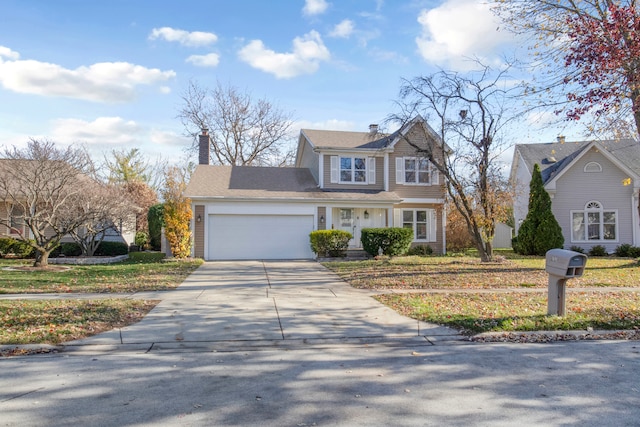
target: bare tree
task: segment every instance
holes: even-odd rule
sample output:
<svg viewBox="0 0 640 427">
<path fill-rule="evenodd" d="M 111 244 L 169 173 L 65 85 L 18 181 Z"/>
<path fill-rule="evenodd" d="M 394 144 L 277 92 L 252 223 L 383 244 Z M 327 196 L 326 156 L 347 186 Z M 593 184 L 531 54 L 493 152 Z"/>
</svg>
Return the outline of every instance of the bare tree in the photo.
<svg viewBox="0 0 640 427">
<path fill-rule="evenodd" d="M 398 104 L 403 111 L 390 119 L 406 123 L 418 114 L 437 124 L 437 132 L 422 121 L 415 121 L 422 126 L 414 126 L 415 131 L 421 133 L 418 138 L 408 134 L 403 138 L 415 149 L 417 154 L 429 160 L 445 178 L 448 196 L 463 219 L 478 251 L 482 261 L 491 261 L 493 257 L 492 241 L 495 233 L 496 221 L 506 218 L 506 206 L 502 199 L 507 187 L 497 158 L 506 147 L 500 131 L 517 116 L 506 113 L 511 108 L 507 103 L 510 97 L 519 88 L 508 86 L 506 71 L 497 72 L 493 78 L 491 68 L 483 67 L 482 71 L 465 76 L 451 72 L 441 71 L 435 74 L 403 81 Z M 421 139 L 435 143 L 423 145 L 412 142 Z"/>
<path fill-rule="evenodd" d="M 80 227 L 70 230 L 69 234 L 80 247 L 84 256 L 92 256 L 109 231 L 113 231 L 121 233 L 125 231 L 135 231 L 135 218 L 130 217 L 136 214 L 137 209 L 129 199 L 127 194 L 122 187 L 94 181 L 91 191 L 85 192 L 77 198 L 77 209 L 86 220 Z"/>
<path fill-rule="evenodd" d="M 291 162 L 293 149 L 286 144 L 292 139 L 292 116 L 265 99 L 254 100 L 250 93 L 244 93 L 234 86 L 223 87 L 219 82 L 213 90 L 200 86 L 197 82 L 191 81 L 187 89 L 182 95 L 183 102 L 178 114 L 187 134 L 195 139 L 191 150 L 197 150 L 197 135 L 204 129 L 209 129 L 211 153 L 216 163 L 226 165 L 274 165 L 281 166 Z"/>
<path fill-rule="evenodd" d="M 62 237 L 86 222 L 88 217 L 78 209 L 79 202 L 95 182 L 87 174 L 92 171 L 92 164 L 89 156 L 85 150 L 70 146 L 63 149 L 57 148 L 53 142 L 31 139 L 25 149 L 8 148 L 2 153 L 4 158 L 0 162 L 0 204 L 4 207 L 5 215 L 0 217 L 0 224 L 8 228 L 17 238 L 29 243 L 35 250 L 34 267 L 47 267 L 49 255 L 58 245 Z"/>
</svg>

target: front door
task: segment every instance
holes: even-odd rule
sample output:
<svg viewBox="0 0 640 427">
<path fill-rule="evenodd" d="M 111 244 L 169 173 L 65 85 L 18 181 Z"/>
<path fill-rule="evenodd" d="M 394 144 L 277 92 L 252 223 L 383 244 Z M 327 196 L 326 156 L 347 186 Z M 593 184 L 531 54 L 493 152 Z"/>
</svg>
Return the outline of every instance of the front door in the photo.
<svg viewBox="0 0 640 427">
<path fill-rule="evenodd" d="M 356 223 L 354 213 L 354 209 L 350 208 L 339 208 L 340 216 L 339 229 L 346 231 L 350 233 L 355 237 L 356 233 Z M 356 240 L 352 239 L 349 243 L 350 248 L 356 246 Z"/>
</svg>

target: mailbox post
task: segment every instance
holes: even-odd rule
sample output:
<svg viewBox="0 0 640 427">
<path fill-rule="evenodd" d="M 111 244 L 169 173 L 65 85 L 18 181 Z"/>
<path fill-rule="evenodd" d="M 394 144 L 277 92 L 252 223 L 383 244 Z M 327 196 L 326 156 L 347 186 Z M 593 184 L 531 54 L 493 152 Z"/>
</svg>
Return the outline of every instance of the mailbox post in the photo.
<svg viewBox="0 0 640 427">
<path fill-rule="evenodd" d="M 586 265 L 587 256 L 577 252 L 560 249 L 551 249 L 546 254 L 545 270 L 549 274 L 548 283 L 548 314 L 562 316 L 566 315 L 566 295 L 566 283 L 568 279 L 582 276 Z"/>
</svg>

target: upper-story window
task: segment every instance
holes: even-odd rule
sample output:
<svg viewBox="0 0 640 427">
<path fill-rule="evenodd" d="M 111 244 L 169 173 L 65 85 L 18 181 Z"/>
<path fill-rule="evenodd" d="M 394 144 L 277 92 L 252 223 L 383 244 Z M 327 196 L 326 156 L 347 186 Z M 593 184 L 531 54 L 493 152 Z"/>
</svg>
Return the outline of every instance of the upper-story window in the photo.
<svg viewBox="0 0 640 427">
<path fill-rule="evenodd" d="M 617 240 L 617 211 L 613 210 L 605 210 L 600 202 L 596 201 L 590 201 L 585 206 L 584 211 L 572 211 L 572 241 L 576 242 L 585 241 L 613 241 Z"/>
<path fill-rule="evenodd" d="M 599 163 L 595 162 L 588 162 L 584 167 L 584 172 L 587 173 L 597 173 L 602 172 L 602 167 Z"/>
<path fill-rule="evenodd" d="M 401 157 L 396 159 L 396 181 L 398 184 L 419 185 L 433 185 L 439 182 L 437 169 L 427 159 L 418 157 Z"/>
<path fill-rule="evenodd" d="M 331 172 L 330 179 L 331 183 L 358 184 L 375 184 L 376 180 L 375 171 L 375 157 L 353 156 L 331 156 L 330 161 Z"/>
<path fill-rule="evenodd" d="M 367 162 L 365 157 L 340 157 L 340 182 L 345 183 L 355 182 L 358 183 L 366 183 L 367 179 L 366 171 L 367 172 L 366 164 Z"/>
</svg>

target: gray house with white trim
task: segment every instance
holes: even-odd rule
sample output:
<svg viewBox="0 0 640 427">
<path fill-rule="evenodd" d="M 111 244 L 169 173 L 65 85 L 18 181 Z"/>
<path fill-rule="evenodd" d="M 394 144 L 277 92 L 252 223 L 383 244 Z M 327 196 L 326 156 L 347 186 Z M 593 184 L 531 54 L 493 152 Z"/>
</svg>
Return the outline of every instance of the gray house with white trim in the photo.
<svg viewBox="0 0 640 427">
<path fill-rule="evenodd" d="M 516 144 L 511 171 L 511 180 L 515 187 L 514 208 L 516 232 L 528 211 L 529 186 L 534 164 L 540 165 L 544 186 L 552 199 L 552 211 L 563 231 L 565 248 L 577 246 L 587 250 L 597 245 L 604 246 L 610 254 L 618 246 L 625 243 L 640 246 L 640 222 L 638 206 L 638 196 L 640 189 L 640 143 L 633 140 L 567 142 L 560 136 L 556 143 L 526 144 Z"/>
</svg>

